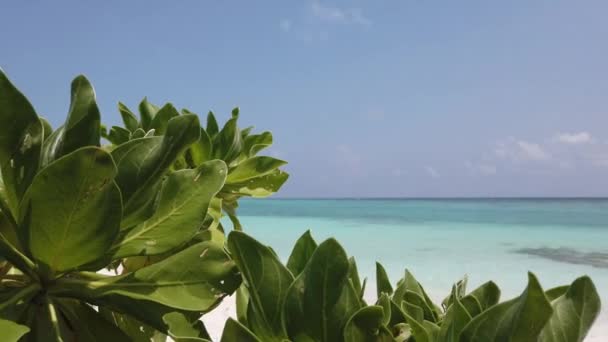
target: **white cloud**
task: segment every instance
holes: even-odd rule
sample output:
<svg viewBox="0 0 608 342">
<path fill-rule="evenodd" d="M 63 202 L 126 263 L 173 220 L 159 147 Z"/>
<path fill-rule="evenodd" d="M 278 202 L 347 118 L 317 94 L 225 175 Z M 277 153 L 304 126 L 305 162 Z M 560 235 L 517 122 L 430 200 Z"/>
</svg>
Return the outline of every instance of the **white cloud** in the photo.
<svg viewBox="0 0 608 342">
<path fill-rule="evenodd" d="M 292 22 L 288 19 L 282 19 L 280 22 L 280 27 L 283 32 L 288 32 L 291 30 L 292 26 Z"/>
<path fill-rule="evenodd" d="M 311 11 L 314 16 L 324 21 L 340 23 L 350 23 L 368 26 L 372 23 L 370 19 L 366 17 L 360 8 L 354 8 L 346 9 L 322 4 L 317 0 L 311 2 Z"/>
<path fill-rule="evenodd" d="M 426 166 L 425 169 L 426 172 L 433 178 L 440 178 L 440 175 L 438 171 L 434 168 L 430 166 Z"/>
<path fill-rule="evenodd" d="M 489 175 L 493 175 L 497 173 L 497 169 L 495 165 L 488 164 L 484 163 L 474 163 L 472 162 L 468 161 L 465 163 L 465 167 L 473 174 Z"/>
<path fill-rule="evenodd" d="M 592 142 L 592 138 L 591 134 L 585 131 L 581 132 L 573 133 L 560 133 L 556 136 L 556 140 L 559 142 L 567 144 L 583 144 Z"/>
<path fill-rule="evenodd" d="M 499 143 L 495 149 L 495 155 L 503 159 L 508 159 L 516 162 L 529 161 L 545 161 L 551 159 L 551 155 L 539 144 L 522 140 L 517 140 L 510 138 L 507 142 Z"/>
</svg>

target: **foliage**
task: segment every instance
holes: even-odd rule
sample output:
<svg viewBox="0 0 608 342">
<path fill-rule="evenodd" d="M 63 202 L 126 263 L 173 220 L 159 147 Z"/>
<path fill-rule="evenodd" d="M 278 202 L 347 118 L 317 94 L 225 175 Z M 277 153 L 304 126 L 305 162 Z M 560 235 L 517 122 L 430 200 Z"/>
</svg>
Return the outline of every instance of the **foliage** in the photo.
<svg viewBox="0 0 608 342">
<path fill-rule="evenodd" d="M 221 342 L 251 341 L 278 342 L 288 341 L 348 342 L 381 341 L 452 342 L 520 341 L 565 342 L 583 341 L 600 309 L 600 300 L 592 281 L 587 277 L 578 278 L 570 285 L 544 291 L 533 273 L 528 273 L 528 285 L 519 297 L 500 303 L 500 289 L 491 280 L 470 292 L 466 292 L 467 278 L 455 284 L 449 296 L 438 306 L 432 302 L 422 286 L 409 271 L 405 271 L 404 277 L 392 286 L 381 264 L 377 263 L 377 300 L 374 305 L 369 305 L 362 299 L 366 281 L 361 283 L 354 258 L 349 258 L 336 240 L 329 239 L 317 245 L 308 231 L 297 242 L 285 267 L 271 249 L 242 232 L 234 231 L 229 234 L 228 245 L 232 257 L 241 271 L 248 298 L 238 320 L 229 319 L 224 329 Z"/>
<path fill-rule="evenodd" d="M 241 285 L 239 270 L 220 244 L 204 237 L 208 209 L 224 187 L 232 166 L 217 158 L 219 154 L 199 159 L 188 167 L 176 167 L 193 146 L 200 143 L 202 130 L 197 116 L 190 113 L 176 114 L 169 110 L 154 116 L 153 106 L 147 106 L 146 128 L 152 127 L 163 134 L 132 134 L 128 139 L 109 147 L 101 147 L 100 116 L 93 88 L 85 76 L 79 76 L 72 81 L 70 109 L 64 124 L 55 130 L 39 116 L 26 98 L 0 70 L 0 329 L 3 341 L 136 341 L 163 340 L 164 333 L 178 340 L 203 340 L 209 337 L 199 318 Z M 121 265 L 123 273 L 114 276 L 95 273 L 103 268 Z M 246 169 L 235 174 L 242 179 Z M 221 141 L 215 149 L 225 148 Z M 259 175 L 254 168 L 249 174 Z"/>
<path fill-rule="evenodd" d="M 273 139 L 271 132 L 267 131 L 257 134 L 252 134 L 253 126 L 242 129 L 238 128 L 239 108 L 232 109 L 231 117 L 220 130 L 214 112 L 208 112 L 206 126 L 200 129 L 200 136 L 196 142 L 189 146 L 177 157 L 172 166 L 173 169 L 194 169 L 213 158 L 223 160 L 228 167 L 228 174 L 224 185 L 215 198 L 209 214 L 208 223 L 212 230 L 216 228 L 223 232 L 219 219 L 223 211 L 231 220 L 235 229 L 241 230 L 241 225 L 236 215 L 239 199 L 245 196 L 260 198 L 267 197 L 278 191 L 288 178 L 288 174 L 279 168 L 287 162 L 268 156 L 257 156 L 259 152 L 272 145 Z M 139 119 L 126 105 L 119 103 L 118 108 L 125 127 L 115 126 L 102 130 L 102 135 L 116 146 L 143 136 L 157 136 L 166 134 L 169 121 L 181 114 L 170 102 L 159 108 L 144 98 L 139 105 Z M 186 108 L 180 111 L 184 115 L 194 114 Z"/>
</svg>

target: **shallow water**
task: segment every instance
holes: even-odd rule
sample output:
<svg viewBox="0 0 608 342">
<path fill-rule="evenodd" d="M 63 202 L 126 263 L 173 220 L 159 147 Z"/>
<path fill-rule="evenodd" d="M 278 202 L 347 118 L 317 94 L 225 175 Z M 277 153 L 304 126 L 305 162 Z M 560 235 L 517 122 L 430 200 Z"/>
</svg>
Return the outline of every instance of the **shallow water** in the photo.
<svg viewBox="0 0 608 342">
<path fill-rule="evenodd" d="M 572 199 L 564 200 L 542 199 L 417 200 L 243 200 L 238 214 L 246 231 L 265 243 L 272 246 L 283 260 L 287 258 L 296 239 L 309 228 L 318 242 L 332 236 L 339 240 L 349 255 L 357 258 L 360 274 L 369 278 L 367 298 L 375 298 L 375 261 L 381 261 L 394 284 L 401 277 L 405 268 L 409 269 L 425 287 L 435 301 L 439 301 L 449 293 L 452 284 L 466 274 L 469 279 L 469 290 L 490 279 L 500 285 L 503 300 L 518 295 L 526 285 L 526 271 L 535 272 L 545 289 L 569 283 L 580 275 L 589 275 L 595 283 L 603 303 L 608 306 L 608 268 L 603 266 L 608 265 L 608 199 Z M 603 311 L 590 337 L 608 336 L 608 315 Z"/>
</svg>

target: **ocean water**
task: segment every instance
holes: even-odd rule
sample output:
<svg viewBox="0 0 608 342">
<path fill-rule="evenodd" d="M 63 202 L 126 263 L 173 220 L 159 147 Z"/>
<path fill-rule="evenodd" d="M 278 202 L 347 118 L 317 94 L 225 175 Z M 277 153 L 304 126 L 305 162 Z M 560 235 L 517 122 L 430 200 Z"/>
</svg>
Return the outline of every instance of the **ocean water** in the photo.
<svg viewBox="0 0 608 342">
<path fill-rule="evenodd" d="M 368 278 L 367 300 L 375 300 L 375 262 L 379 261 L 384 265 L 393 283 L 402 277 L 405 269 L 409 269 L 423 285 L 433 299 L 439 302 L 448 294 L 453 283 L 467 274 L 470 290 L 488 280 L 493 280 L 501 287 L 503 300 L 517 296 L 525 288 L 528 270 L 534 272 L 545 289 L 569 283 L 579 276 L 588 275 L 593 279 L 604 305 L 608 305 L 608 199 L 489 199 L 419 200 L 409 199 L 371 200 L 342 199 L 336 200 L 266 199 L 241 201 L 239 216 L 246 232 L 274 248 L 282 259 L 286 260 L 296 239 L 309 228 L 318 242 L 330 237 L 336 237 L 350 256 L 355 256 L 361 276 Z M 608 315 L 604 309 L 587 340 L 600 341 L 608 337 Z"/>
</svg>

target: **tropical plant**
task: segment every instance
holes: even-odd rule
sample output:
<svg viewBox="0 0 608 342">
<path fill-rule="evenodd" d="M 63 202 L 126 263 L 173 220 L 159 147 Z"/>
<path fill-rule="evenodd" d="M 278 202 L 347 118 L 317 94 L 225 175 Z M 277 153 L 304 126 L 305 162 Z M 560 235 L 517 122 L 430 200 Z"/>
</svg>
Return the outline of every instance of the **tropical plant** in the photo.
<svg viewBox="0 0 608 342">
<path fill-rule="evenodd" d="M 209 338 L 199 316 L 215 307 L 226 296 L 234 292 L 241 285 L 241 275 L 221 245 L 201 236 L 209 205 L 225 184 L 229 168 L 224 161 L 209 157 L 188 168 L 175 168 L 187 149 L 200 140 L 201 132 L 198 116 L 187 113 L 173 116 L 164 122 L 162 135 L 145 134 L 108 148 L 100 147 L 100 115 L 92 86 L 84 76 L 77 76 L 71 84 L 71 102 L 65 123 L 53 131 L 50 124 L 38 116 L 27 99 L 0 70 L 0 333 L 3 341 L 149 341 L 152 337 L 162 340 L 161 332 L 179 340 L 195 341 Z M 162 256 L 153 264 L 134 267 L 114 276 L 97 273 L 100 269 L 136 256 Z"/>
<path fill-rule="evenodd" d="M 228 245 L 232 257 L 240 269 L 248 296 L 237 312 L 238 320 L 228 319 L 221 342 L 281 342 L 285 341 L 304 342 L 351 342 L 384 341 L 449 342 L 453 341 L 470 342 L 509 341 L 574 342 L 583 340 L 600 310 L 600 300 L 592 281 L 587 277 L 578 278 L 572 284 L 544 291 L 533 273 L 528 273 L 528 285 L 521 295 L 513 299 L 500 303 L 500 289 L 492 282 L 487 282 L 471 292 L 466 292 L 466 278 L 455 284 L 449 296 L 438 306 L 432 302 L 420 283 L 406 270 L 403 278 L 393 287 L 382 265 L 377 262 L 377 300 L 374 305 L 368 305 L 363 299 L 365 280 L 361 283 L 354 258 L 349 258 L 336 240 L 329 239 L 318 245 L 307 231 L 297 242 L 285 266 L 273 250 L 242 232 L 234 231 L 229 234 Z"/>
<path fill-rule="evenodd" d="M 242 228 L 236 214 L 239 199 L 245 196 L 260 198 L 268 197 L 278 191 L 288 178 L 288 174 L 279 168 L 287 162 L 268 156 L 257 156 L 258 153 L 272 145 L 273 141 L 272 133 L 267 131 L 257 134 L 252 134 L 253 126 L 241 129 L 237 126 L 240 111 L 238 107 L 232 110 L 231 117 L 221 129 L 213 111 L 207 114 L 206 128 L 200 128 L 200 138 L 184 150 L 172 165 L 173 169 L 194 169 L 213 158 L 223 160 L 228 166 L 228 174 L 224 185 L 212 202 L 206 224 L 209 232 L 224 231 L 219 220 L 223 211 L 232 221 L 234 229 L 241 230 Z M 166 135 L 169 121 L 180 113 L 170 102 L 159 108 L 144 98 L 139 105 L 139 119 L 124 103 L 119 103 L 118 108 L 125 127 L 113 126 L 108 130 L 104 128 L 101 135 L 115 145 L 121 145 L 130 140 L 146 136 Z M 187 109 L 182 109 L 181 113 L 187 115 L 194 113 Z"/>
</svg>

